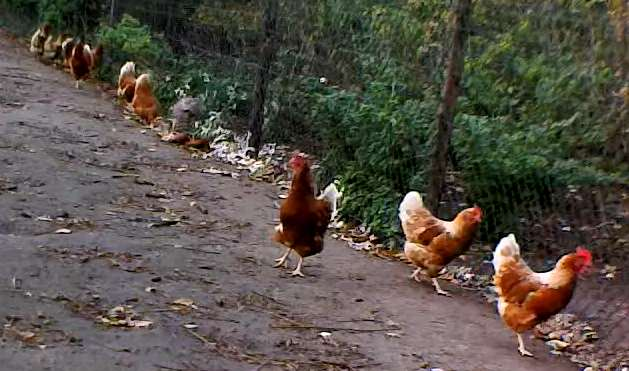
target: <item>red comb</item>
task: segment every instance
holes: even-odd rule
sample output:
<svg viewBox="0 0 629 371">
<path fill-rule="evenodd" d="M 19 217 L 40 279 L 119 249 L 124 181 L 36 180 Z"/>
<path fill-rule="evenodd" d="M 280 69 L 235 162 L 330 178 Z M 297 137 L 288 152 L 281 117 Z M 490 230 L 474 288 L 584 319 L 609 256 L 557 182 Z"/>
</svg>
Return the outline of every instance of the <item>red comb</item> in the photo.
<svg viewBox="0 0 629 371">
<path fill-rule="evenodd" d="M 292 154 L 291 159 L 302 158 L 304 158 L 304 154 L 303 153 L 298 151 L 294 151 Z"/>
<path fill-rule="evenodd" d="M 590 251 L 581 246 L 580 246 L 576 248 L 576 255 L 583 258 L 586 264 L 591 264 L 592 260 L 592 256 Z"/>
</svg>

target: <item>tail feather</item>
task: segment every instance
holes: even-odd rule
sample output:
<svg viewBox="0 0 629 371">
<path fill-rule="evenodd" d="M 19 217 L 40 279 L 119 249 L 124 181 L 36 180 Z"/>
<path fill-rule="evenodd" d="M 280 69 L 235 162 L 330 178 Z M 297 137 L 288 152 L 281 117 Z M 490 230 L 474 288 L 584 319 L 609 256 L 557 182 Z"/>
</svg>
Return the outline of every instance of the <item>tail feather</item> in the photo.
<svg viewBox="0 0 629 371">
<path fill-rule="evenodd" d="M 495 272 L 498 272 L 500 267 L 506 259 L 511 258 L 520 259 L 520 248 L 513 233 L 512 233 L 507 236 L 501 239 L 494 251 L 493 258 L 492 262 L 494 267 Z"/>
<path fill-rule="evenodd" d="M 402 223 L 406 221 L 411 213 L 425 207 L 421 196 L 417 191 L 412 191 L 407 193 L 403 200 L 400 204 L 399 209 L 399 217 Z"/>
<path fill-rule="evenodd" d="M 317 198 L 317 199 L 321 200 L 325 200 L 329 202 L 332 211 L 331 214 L 331 220 L 335 219 L 338 213 L 337 207 L 338 205 L 338 201 L 341 196 L 341 194 L 334 183 L 330 183 L 324 190 Z"/>
</svg>

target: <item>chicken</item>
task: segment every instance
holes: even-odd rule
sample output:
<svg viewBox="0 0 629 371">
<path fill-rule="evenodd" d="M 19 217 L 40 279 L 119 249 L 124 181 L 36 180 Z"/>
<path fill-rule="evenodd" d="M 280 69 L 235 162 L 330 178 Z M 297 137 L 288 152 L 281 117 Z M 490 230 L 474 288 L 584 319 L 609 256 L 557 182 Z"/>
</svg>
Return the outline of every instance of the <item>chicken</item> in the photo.
<svg viewBox="0 0 629 371">
<path fill-rule="evenodd" d="M 576 247 L 576 252 L 565 255 L 557 262 L 553 270 L 542 273 L 533 272 L 522 259 L 520 255 L 520 248 L 513 234 L 510 234 L 499 242 L 493 254 L 494 282 L 498 296 L 498 311 L 505 324 L 515 332 L 517 336 L 519 353 L 523 356 L 533 356 L 525 348 L 521 334 L 561 311 L 570 301 L 576 285 L 577 277 L 584 273 L 591 267 L 592 257 L 589 251 L 581 247 Z"/>
<path fill-rule="evenodd" d="M 72 49 L 71 57 L 69 63 L 70 71 L 76 81 L 76 88 L 79 89 L 79 81 L 87 78 L 89 74 L 91 61 L 85 52 L 85 44 L 81 41 L 77 42 Z"/>
<path fill-rule="evenodd" d="M 129 103 L 133 101 L 136 80 L 135 63 L 131 61 L 128 61 L 121 67 L 118 82 L 118 88 L 117 93 L 119 97 L 124 97 L 125 101 Z"/>
<path fill-rule="evenodd" d="M 176 130 L 175 125 L 180 127 L 180 130 L 185 131 L 190 131 L 194 122 L 200 119 L 201 113 L 201 100 L 198 98 L 194 98 L 186 96 L 180 99 L 172 108 L 174 123 L 172 131 Z"/>
<path fill-rule="evenodd" d="M 103 49 L 102 45 L 98 45 L 93 50 L 90 45 L 86 44 L 85 47 L 85 52 L 88 57 L 89 61 L 89 68 L 90 72 L 94 71 L 98 65 L 99 65 L 103 55 Z"/>
<path fill-rule="evenodd" d="M 63 67 L 66 68 L 70 69 L 70 62 L 73 50 L 76 43 L 75 39 L 71 37 L 67 37 L 62 43 L 62 47 Z"/>
<path fill-rule="evenodd" d="M 89 45 L 79 41 L 72 49 L 71 57 L 69 63 L 70 71 L 76 81 L 76 88 L 79 89 L 79 81 L 87 79 L 90 73 L 98 64 L 102 56 L 103 48 L 100 46 L 93 50 Z"/>
<path fill-rule="evenodd" d="M 319 197 L 315 197 L 309 159 L 302 153 L 294 153 L 289 162 L 289 165 L 293 172 L 293 178 L 288 196 L 280 208 L 280 224 L 275 229 L 273 240 L 287 247 L 286 253 L 276 260 L 276 267 L 286 266 L 288 257 L 293 249 L 299 256 L 299 261 L 291 276 L 305 276 L 301 271 L 304 258 L 320 253 L 323 249 L 323 239 L 332 215 L 336 208 L 337 198 L 339 194 L 334 183 L 330 184 Z"/>
<path fill-rule="evenodd" d="M 44 52 L 44 45 L 51 31 L 51 26 L 48 24 L 44 24 L 36 30 L 36 31 L 32 36 L 30 44 L 30 52 L 39 56 L 41 56 Z"/>
<path fill-rule="evenodd" d="M 409 192 L 399 206 L 399 216 L 406 239 L 404 247 L 405 256 L 418 268 L 409 277 L 419 282 L 419 273 L 423 271 L 430 278 L 438 294 L 449 296 L 449 293 L 440 288 L 437 277 L 442 269 L 453 260 L 467 251 L 471 245 L 482 218 L 482 210 L 477 206 L 463 210 L 459 213 L 453 221 L 444 221 L 436 218 L 424 207 L 423 200 L 418 192 Z"/>
<path fill-rule="evenodd" d="M 61 33 L 56 39 L 51 35 L 49 35 L 44 44 L 43 54 L 43 58 L 50 61 L 54 61 L 61 57 L 62 51 L 62 42 L 66 39 L 67 35 Z"/>
<path fill-rule="evenodd" d="M 158 116 L 158 112 L 159 106 L 157 101 L 153 94 L 151 84 L 150 78 L 148 74 L 142 74 L 137 79 L 135 83 L 135 89 L 132 104 L 133 109 L 136 114 L 150 126 Z"/>
</svg>

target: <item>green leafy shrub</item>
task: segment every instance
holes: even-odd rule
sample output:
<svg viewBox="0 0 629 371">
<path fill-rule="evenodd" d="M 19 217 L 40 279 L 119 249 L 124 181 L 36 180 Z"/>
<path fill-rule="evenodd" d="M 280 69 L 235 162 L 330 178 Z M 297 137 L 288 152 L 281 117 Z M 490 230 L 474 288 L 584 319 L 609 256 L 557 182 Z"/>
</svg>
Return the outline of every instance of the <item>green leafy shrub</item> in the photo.
<svg viewBox="0 0 629 371">
<path fill-rule="evenodd" d="M 93 30 L 98 26 L 105 1 L 101 0 L 40 0 L 38 6 L 39 17 L 40 21 L 49 23 L 59 32 L 70 32 L 74 34 L 82 34 L 84 35 Z"/>
<path fill-rule="evenodd" d="M 250 105 L 250 94 L 252 87 L 249 76 L 246 71 L 225 70 L 206 62 L 193 59 L 180 59 L 172 62 L 162 78 L 162 82 L 156 90 L 156 94 L 160 101 L 169 106 L 185 95 L 200 98 L 205 111 L 221 112 L 227 122 L 231 119 L 242 119 L 247 116 Z"/>
<path fill-rule="evenodd" d="M 392 237 L 399 233 L 399 223 L 397 219 L 397 207 L 403 195 L 410 189 L 423 189 L 430 140 L 436 106 L 433 100 L 422 101 L 405 98 L 403 85 L 394 86 L 382 83 L 370 83 L 362 94 L 331 88 L 325 88 L 315 94 L 316 100 L 310 111 L 309 120 L 321 141 L 322 149 L 322 170 L 318 176 L 320 184 L 328 183 L 334 176 L 340 179 L 346 195 L 343 201 L 341 212 L 345 217 L 367 223 L 375 233 L 385 237 Z"/>
<path fill-rule="evenodd" d="M 174 58 L 166 42 L 161 39 L 154 36 L 147 26 L 141 24 L 137 19 L 125 14 L 119 22 L 113 26 L 103 25 L 97 30 L 97 37 L 98 41 L 103 47 L 107 63 L 103 63 L 100 70 L 100 78 L 113 83 L 117 83 L 118 74 L 121 66 L 128 61 L 132 61 L 136 62 L 137 68 L 141 70 L 154 69 L 160 69 Z"/>
<path fill-rule="evenodd" d="M 103 13 L 104 0 L 0 0 L 0 10 L 5 9 L 7 13 L 11 13 L 22 22 L 15 22 L 16 20 L 9 20 L 8 17 L 2 17 L 5 22 L 10 22 L 12 31 L 20 33 L 30 33 L 36 24 L 40 24 L 45 22 L 50 24 L 55 32 L 65 32 L 75 34 L 79 34 L 85 36 L 96 28 L 100 22 L 100 18 Z"/>
<path fill-rule="evenodd" d="M 567 189 L 569 185 L 602 185 L 619 180 L 580 161 L 562 158 L 563 146 L 555 140 L 551 130 L 543 131 L 538 127 L 530 126 L 528 130 L 520 129 L 514 132 L 507 121 L 503 119 L 490 119 L 480 116 L 458 115 L 453 143 L 467 197 L 485 210 L 485 217 L 482 226 L 483 240 L 493 240 L 499 236 L 513 231 L 521 217 L 527 216 L 530 210 L 540 212 L 553 206 L 553 198 L 557 193 Z"/>
</svg>

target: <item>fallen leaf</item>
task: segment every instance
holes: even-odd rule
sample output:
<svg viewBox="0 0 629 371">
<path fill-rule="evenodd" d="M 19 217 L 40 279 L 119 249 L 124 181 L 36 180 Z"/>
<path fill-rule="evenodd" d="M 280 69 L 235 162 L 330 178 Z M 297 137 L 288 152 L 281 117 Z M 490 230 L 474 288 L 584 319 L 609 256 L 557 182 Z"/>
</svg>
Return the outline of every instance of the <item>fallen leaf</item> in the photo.
<svg viewBox="0 0 629 371">
<path fill-rule="evenodd" d="M 59 229 L 54 232 L 56 234 L 70 234 L 73 232 L 69 229 L 63 228 L 61 229 Z"/>
<path fill-rule="evenodd" d="M 570 343 L 559 340 L 551 340 L 546 342 L 546 344 L 550 346 L 556 351 L 560 351 L 566 348 L 570 345 Z"/>
<path fill-rule="evenodd" d="M 606 279 L 611 280 L 615 278 L 618 271 L 618 268 L 615 266 L 606 264 L 602 270 L 600 272 Z"/>
<path fill-rule="evenodd" d="M 36 335 L 34 332 L 28 331 L 18 331 L 17 334 L 19 336 L 20 340 L 27 342 L 32 340 L 34 339 Z"/>
<path fill-rule="evenodd" d="M 153 322 L 152 321 L 142 320 L 134 320 L 129 323 L 130 327 L 143 328 L 147 328 L 152 326 L 153 324 Z"/>
<path fill-rule="evenodd" d="M 177 305 L 183 306 L 190 307 L 194 304 L 194 301 L 190 299 L 185 298 L 181 298 L 172 302 L 172 304 Z"/>
</svg>

